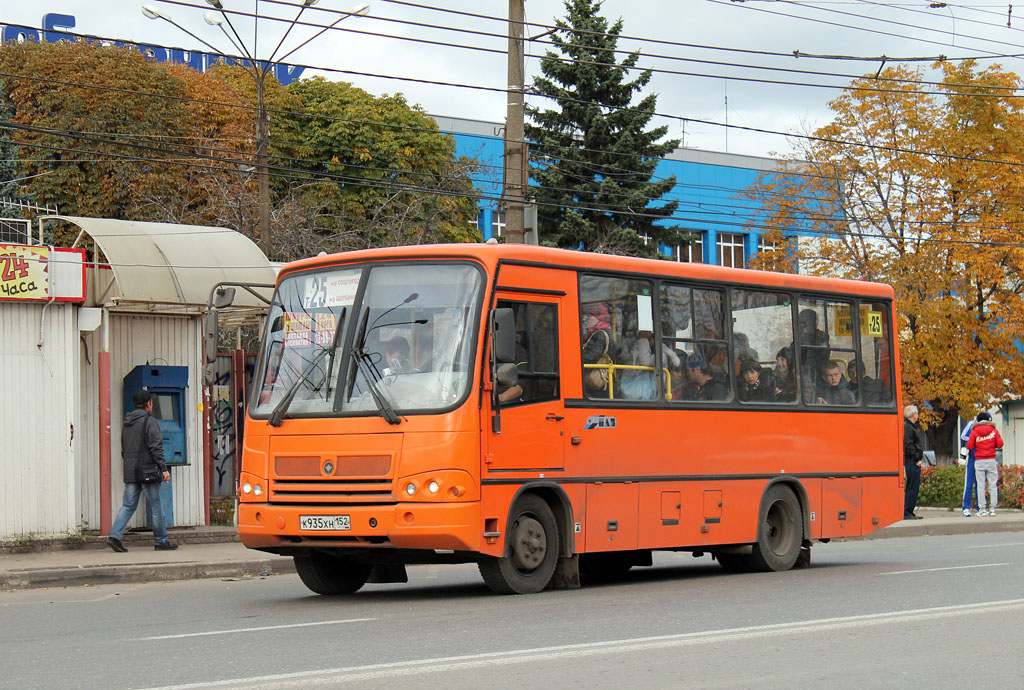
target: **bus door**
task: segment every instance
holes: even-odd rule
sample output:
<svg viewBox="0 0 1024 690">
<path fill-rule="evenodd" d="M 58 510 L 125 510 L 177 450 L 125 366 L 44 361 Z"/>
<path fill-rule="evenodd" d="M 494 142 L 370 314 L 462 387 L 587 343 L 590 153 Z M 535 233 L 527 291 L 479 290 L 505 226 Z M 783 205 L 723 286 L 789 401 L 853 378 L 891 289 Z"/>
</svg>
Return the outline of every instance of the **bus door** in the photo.
<svg viewBox="0 0 1024 690">
<path fill-rule="evenodd" d="M 563 293 L 552 290 L 499 291 L 496 307 L 513 309 L 516 335 L 515 362 L 499 364 L 492 383 L 499 399 L 500 417 L 500 431 L 496 431 L 493 424 L 494 410 L 492 399 L 483 407 L 488 416 L 483 425 L 489 437 L 484 462 L 484 471 L 521 470 L 562 470 L 564 461 L 565 411 L 561 391 L 559 371 L 560 362 L 559 349 Z"/>
</svg>

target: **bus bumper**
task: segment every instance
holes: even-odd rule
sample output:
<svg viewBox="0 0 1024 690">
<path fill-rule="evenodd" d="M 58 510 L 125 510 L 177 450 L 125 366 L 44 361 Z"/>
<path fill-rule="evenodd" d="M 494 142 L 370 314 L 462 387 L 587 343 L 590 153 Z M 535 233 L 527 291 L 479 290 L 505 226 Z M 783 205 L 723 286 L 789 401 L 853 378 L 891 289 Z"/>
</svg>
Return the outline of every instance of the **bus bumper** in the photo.
<svg viewBox="0 0 1024 690">
<path fill-rule="evenodd" d="M 376 506 L 295 506 L 243 502 L 239 504 L 238 529 L 242 543 L 249 548 L 325 547 L 382 548 L 479 551 L 482 539 L 482 526 L 479 503 L 404 503 Z M 349 516 L 350 530 L 303 530 L 300 526 L 301 516 L 340 516 Z"/>
</svg>

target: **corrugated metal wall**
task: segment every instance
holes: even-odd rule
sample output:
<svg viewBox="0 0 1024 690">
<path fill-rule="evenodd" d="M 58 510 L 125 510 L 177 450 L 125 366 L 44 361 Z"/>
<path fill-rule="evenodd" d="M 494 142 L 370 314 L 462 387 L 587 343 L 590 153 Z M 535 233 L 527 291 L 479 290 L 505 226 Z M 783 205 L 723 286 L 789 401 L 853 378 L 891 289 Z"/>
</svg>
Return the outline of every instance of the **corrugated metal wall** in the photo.
<svg viewBox="0 0 1024 690">
<path fill-rule="evenodd" d="M 189 387 L 186 391 L 185 409 L 189 466 L 172 468 L 174 525 L 200 525 L 203 521 L 202 427 L 198 405 L 201 401 L 201 320 L 197 317 L 117 314 L 110 314 L 109 344 L 111 367 L 111 521 L 116 514 L 123 497 L 122 465 L 120 450 L 121 421 L 124 417 L 122 379 L 137 366 L 148 364 L 187 366 L 189 370 Z M 100 525 L 99 482 L 98 377 L 96 364 L 101 328 L 83 338 L 81 379 L 82 423 L 87 427 L 79 447 L 80 497 L 83 512 L 91 527 Z M 145 525 L 145 513 L 141 504 L 129 527 Z M 86 349 L 91 363 L 86 363 Z"/>
<path fill-rule="evenodd" d="M 78 434 L 78 359 L 67 354 L 78 350 L 77 307 L 55 302 L 45 309 L 42 347 L 37 347 L 44 303 L 0 303 L 0 537 L 61 534 L 79 526 L 80 515 L 77 509 L 75 487 L 76 471 L 73 449 L 72 424 Z"/>
</svg>

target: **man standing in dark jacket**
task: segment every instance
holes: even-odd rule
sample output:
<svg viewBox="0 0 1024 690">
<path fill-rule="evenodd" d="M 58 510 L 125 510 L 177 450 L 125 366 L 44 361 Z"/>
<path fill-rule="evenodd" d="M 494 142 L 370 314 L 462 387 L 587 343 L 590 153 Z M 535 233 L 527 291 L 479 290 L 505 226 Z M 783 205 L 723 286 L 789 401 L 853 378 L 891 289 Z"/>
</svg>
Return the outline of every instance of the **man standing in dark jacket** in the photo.
<svg viewBox="0 0 1024 690">
<path fill-rule="evenodd" d="M 152 416 L 152 395 L 143 389 L 133 393 L 134 410 L 125 415 L 122 428 L 122 446 L 123 474 L 125 485 L 123 504 L 117 515 L 106 544 L 116 552 L 127 552 L 121 540 L 128 523 L 136 511 L 141 493 L 146 492 L 147 507 L 154 534 L 154 550 L 175 550 L 178 546 L 169 542 L 160 497 L 160 482 L 170 480 L 170 474 L 165 463 L 162 436 L 158 422 Z"/>
<path fill-rule="evenodd" d="M 905 408 L 904 436 L 903 443 L 905 475 L 906 479 L 905 488 L 905 502 L 903 519 L 922 519 L 914 513 L 920 487 L 923 450 L 919 435 L 919 411 L 916 406 L 910 405 Z"/>
</svg>

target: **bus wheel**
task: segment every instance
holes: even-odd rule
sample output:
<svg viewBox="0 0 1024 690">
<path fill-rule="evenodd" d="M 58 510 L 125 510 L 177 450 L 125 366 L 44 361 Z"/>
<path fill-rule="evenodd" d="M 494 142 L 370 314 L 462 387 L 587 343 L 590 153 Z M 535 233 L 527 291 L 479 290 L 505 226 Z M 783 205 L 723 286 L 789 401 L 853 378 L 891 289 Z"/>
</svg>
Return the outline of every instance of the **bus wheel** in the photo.
<svg viewBox="0 0 1024 690">
<path fill-rule="evenodd" d="M 323 595 L 338 595 L 354 593 L 366 583 L 372 569 L 372 564 L 357 563 L 344 559 L 332 557 L 321 553 L 315 552 L 307 556 L 295 556 L 294 561 L 298 575 L 305 586 L 313 592 Z"/>
<path fill-rule="evenodd" d="M 498 594 L 527 594 L 539 592 L 547 586 L 555 570 L 559 551 L 559 537 L 553 513 L 545 501 L 534 495 L 525 495 L 516 502 L 509 524 L 506 554 L 500 558 L 487 558 L 479 563 L 480 573 L 488 587 Z"/>
<path fill-rule="evenodd" d="M 776 483 L 765 494 L 758 532 L 758 540 L 754 545 L 749 558 L 752 569 L 756 571 L 779 571 L 791 569 L 799 556 L 802 542 L 802 518 L 800 506 L 792 490 L 785 486 Z"/>
</svg>

